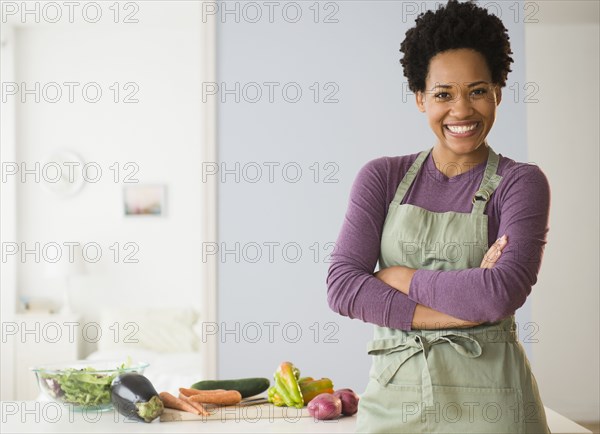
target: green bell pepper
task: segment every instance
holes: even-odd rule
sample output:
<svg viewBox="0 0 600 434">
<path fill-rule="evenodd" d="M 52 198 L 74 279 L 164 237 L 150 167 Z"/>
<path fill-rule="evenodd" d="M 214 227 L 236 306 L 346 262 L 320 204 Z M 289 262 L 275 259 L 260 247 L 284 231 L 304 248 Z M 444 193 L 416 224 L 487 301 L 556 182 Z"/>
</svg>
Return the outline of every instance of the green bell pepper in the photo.
<svg viewBox="0 0 600 434">
<path fill-rule="evenodd" d="M 290 362 L 282 362 L 274 375 L 275 385 L 272 386 L 273 390 L 269 392 L 269 401 L 275 403 L 279 403 L 283 402 L 286 406 L 300 408 L 304 407 L 304 401 L 298 381 L 300 377 L 300 371 Z"/>
</svg>

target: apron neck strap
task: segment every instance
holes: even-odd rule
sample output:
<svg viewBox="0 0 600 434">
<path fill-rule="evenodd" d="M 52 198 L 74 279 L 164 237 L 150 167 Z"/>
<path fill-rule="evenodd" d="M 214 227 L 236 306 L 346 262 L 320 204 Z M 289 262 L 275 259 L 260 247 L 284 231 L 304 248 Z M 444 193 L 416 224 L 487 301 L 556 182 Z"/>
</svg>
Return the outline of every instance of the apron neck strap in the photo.
<svg viewBox="0 0 600 434">
<path fill-rule="evenodd" d="M 489 152 L 486 166 L 484 174 L 478 190 L 474 195 L 472 200 L 473 204 L 472 214 L 483 214 L 486 204 L 490 199 L 492 194 L 498 186 L 502 177 L 496 174 L 499 162 L 499 157 L 492 148 L 488 145 Z M 432 148 L 420 153 L 403 178 L 396 191 L 393 201 L 400 205 L 406 193 L 426 159 L 434 148 Z"/>
<path fill-rule="evenodd" d="M 418 156 L 405 175 L 399 185 L 396 191 L 393 201 L 400 205 L 408 189 L 414 180 L 419 170 L 433 148 L 426 151 L 422 151 Z"/>
<path fill-rule="evenodd" d="M 473 205 L 472 214 L 476 214 L 483 215 L 485 206 L 498 186 L 502 178 L 497 173 L 499 162 L 499 157 L 492 148 L 488 145 L 489 152 L 486 166 L 484 174 L 478 190 L 474 195 L 472 199 Z"/>
</svg>

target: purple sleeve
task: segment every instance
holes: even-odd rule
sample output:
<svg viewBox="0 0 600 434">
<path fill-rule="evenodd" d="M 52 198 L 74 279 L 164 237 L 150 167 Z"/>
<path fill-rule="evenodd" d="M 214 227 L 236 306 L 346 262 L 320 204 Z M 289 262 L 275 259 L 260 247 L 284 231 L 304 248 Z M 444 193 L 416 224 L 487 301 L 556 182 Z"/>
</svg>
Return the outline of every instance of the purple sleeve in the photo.
<svg viewBox="0 0 600 434">
<path fill-rule="evenodd" d="M 388 207 L 387 199 L 386 160 L 382 158 L 367 163 L 360 171 L 352 187 L 347 212 L 332 255 L 327 277 L 327 297 L 330 308 L 341 315 L 386 327 L 406 330 L 410 330 L 416 304 L 405 295 L 372 276 L 379 257 L 381 235 Z"/>
<path fill-rule="evenodd" d="M 421 269 L 415 272 L 409 290 L 409 297 L 416 302 L 461 319 L 478 322 L 494 322 L 513 314 L 525 301 L 537 279 L 540 268 L 549 228 L 550 190 L 548 181 L 545 175 L 536 165 L 519 165 L 518 168 L 506 174 L 497 190 L 500 222 L 497 237 L 507 234 L 508 242 L 499 259 L 492 269 L 473 268 L 464 270 L 436 271 Z M 490 246 L 496 240 L 490 240 Z"/>
</svg>

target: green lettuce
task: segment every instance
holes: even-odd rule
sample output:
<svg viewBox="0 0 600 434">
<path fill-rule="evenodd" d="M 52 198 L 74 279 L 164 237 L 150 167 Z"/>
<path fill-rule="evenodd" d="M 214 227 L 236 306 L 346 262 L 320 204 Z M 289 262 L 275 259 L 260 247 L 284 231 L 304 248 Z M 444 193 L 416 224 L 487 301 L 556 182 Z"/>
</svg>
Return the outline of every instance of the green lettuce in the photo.
<svg viewBox="0 0 600 434">
<path fill-rule="evenodd" d="M 89 367 L 81 369 L 70 368 L 64 370 L 59 373 L 42 373 L 42 377 L 46 383 L 48 392 L 55 398 L 59 398 L 66 403 L 83 406 L 98 406 L 110 404 L 111 400 L 110 389 L 113 379 L 120 374 L 130 366 L 131 362 L 130 357 L 126 362 L 120 365 L 114 372 L 108 373 Z"/>
</svg>

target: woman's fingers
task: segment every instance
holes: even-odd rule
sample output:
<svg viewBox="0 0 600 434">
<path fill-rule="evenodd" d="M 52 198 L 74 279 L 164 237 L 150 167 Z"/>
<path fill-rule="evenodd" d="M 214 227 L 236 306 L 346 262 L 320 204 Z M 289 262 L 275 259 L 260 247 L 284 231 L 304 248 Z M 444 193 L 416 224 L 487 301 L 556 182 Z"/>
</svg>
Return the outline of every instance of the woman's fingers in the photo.
<svg viewBox="0 0 600 434">
<path fill-rule="evenodd" d="M 486 253 L 481 263 L 480 268 L 493 268 L 496 262 L 500 257 L 503 249 L 507 243 L 507 238 L 504 234 L 503 237 L 499 238 L 489 249 Z"/>
</svg>

